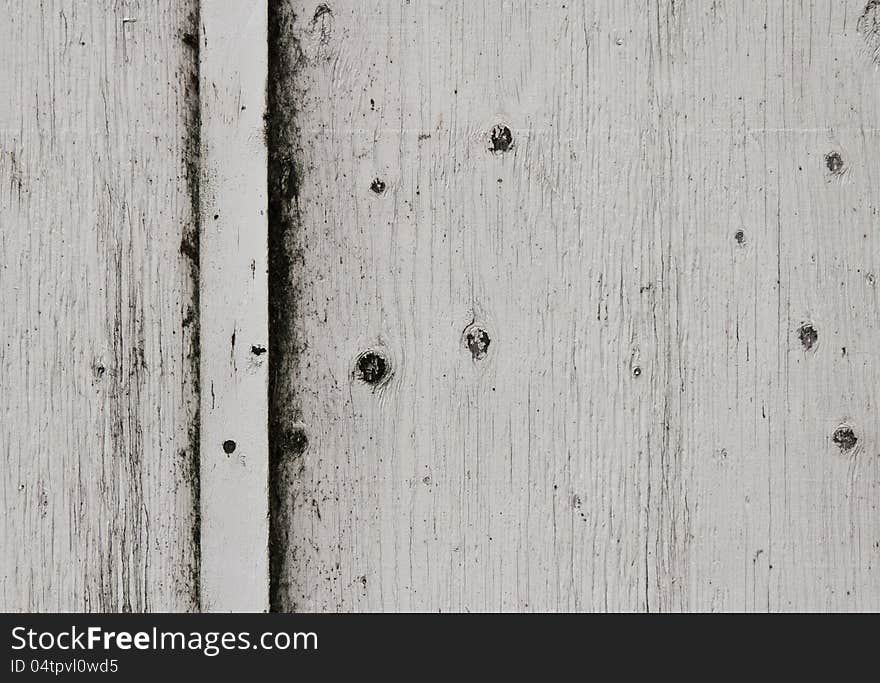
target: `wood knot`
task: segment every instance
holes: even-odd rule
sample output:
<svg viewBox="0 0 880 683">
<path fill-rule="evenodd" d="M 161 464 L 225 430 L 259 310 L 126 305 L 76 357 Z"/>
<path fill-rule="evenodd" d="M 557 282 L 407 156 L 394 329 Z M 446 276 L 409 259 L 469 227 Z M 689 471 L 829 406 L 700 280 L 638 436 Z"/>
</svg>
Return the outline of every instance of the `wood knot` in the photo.
<svg viewBox="0 0 880 683">
<path fill-rule="evenodd" d="M 832 436 L 832 441 L 839 447 L 842 452 L 848 452 L 856 446 L 858 440 L 851 426 L 847 425 L 840 425 L 834 432 Z"/>
<path fill-rule="evenodd" d="M 737 229 L 734 234 L 734 238 L 738 245 L 743 245 L 745 242 L 745 232 L 741 229 Z"/>
<path fill-rule="evenodd" d="M 305 426 L 301 423 L 296 423 L 283 430 L 280 437 L 280 444 L 283 454 L 290 459 L 300 458 L 304 454 L 308 447 L 309 443 L 308 435 Z"/>
<path fill-rule="evenodd" d="M 826 168 L 833 175 L 842 175 L 845 169 L 844 160 L 838 151 L 831 151 L 824 156 Z"/>
<path fill-rule="evenodd" d="M 376 350 L 367 350 L 359 355 L 355 364 L 355 377 L 367 384 L 375 386 L 380 384 L 390 376 L 390 364 L 385 356 Z"/>
<path fill-rule="evenodd" d="M 477 361 L 485 358 L 488 352 L 488 349 L 491 343 L 491 338 L 487 331 L 482 327 L 476 324 L 471 324 L 463 333 L 465 347 L 471 352 L 473 360 Z"/>
<path fill-rule="evenodd" d="M 507 125 L 499 124 L 493 127 L 490 133 L 489 148 L 492 153 L 503 153 L 508 151 L 513 145 L 513 139 L 511 130 Z"/>
<path fill-rule="evenodd" d="M 370 188 L 375 194 L 381 194 L 385 191 L 387 186 L 385 182 L 379 178 L 375 178 L 372 182 Z"/>
<path fill-rule="evenodd" d="M 798 337 L 802 346 L 805 350 L 809 351 L 818 343 L 818 332 L 811 323 L 803 323 L 798 329 Z"/>
<path fill-rule="evenodd" d="M 227 440 L 223 442 L 222 447 L 224 451 L 227 455 L 232 454 L 236 449 L 236 442 L 233 440 Z"/>
</svg>

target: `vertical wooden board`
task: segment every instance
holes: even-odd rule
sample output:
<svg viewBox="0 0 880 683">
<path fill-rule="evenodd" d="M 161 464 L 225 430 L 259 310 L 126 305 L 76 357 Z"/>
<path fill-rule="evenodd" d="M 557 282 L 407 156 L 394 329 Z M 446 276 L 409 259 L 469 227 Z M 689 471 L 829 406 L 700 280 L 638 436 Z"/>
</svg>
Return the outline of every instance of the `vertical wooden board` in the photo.
<svg viewBox="0 0 880 683">
<path fill-rule="evenodd" d="M 659 606 L 674 609 L 778 610 L 877 610 L 880 598 L 880 521 L 875 513 L 880 471 L 877 415 L 877 303 L 873 281 L 878 265 L 875 177 L 880 76 L 865 43 L 864 3 L 814 2 L 735 5 L 660 3 L 654 40 L 668 183 L 662 215 L 669 237 L 668 275 L 674 279 L 676 341 L 666 353 L 678 362 L 681 383 L 673 454 L 682 466 L 675 479 L 684 497 L 682 533 L 659 540 L 684 561 L 674 591 L 658 591 Z M 849 425 L 857 442 L 849 443 Z"/>
<path fill-rule="evenodd" d="M 268 609 L 267 372 L 268 345 L 267 316 L 267 163 L 264 133 L 267 47 L 266 4 L 247 0 L 215 0 L 202 6 L 200 34 L 201 155 L 200 196 L 202 225 L 200 283 L 202 359 L 201 368 L 201 598 L 204 611 L 264 611 Z"/>
<path fill-rule="evenodd" d="M 51 0 L 0 3 L 0 328 L 4 332 L 0 353 L 0 451 L 3 515 L 0 525 L 0 609 L 7 611 L 184 611 L 198 608 L 197 349 L 195 170 L 198 103 L 195 42 L 197 2 L 186 0 L 156 2 Z"/>
<path fill-rule="evenodd" d="M 295 112 L 272 145 L 288 140 L 278 156 L 295 159 L 293 186 L 273 228 L 284 227 L 291 283 L 275 309 L 290 316 L 278 325 L 272 398 L 276 421 L 274 601 L 276 609 L 407 610 L 646 610 L 650 457 L 668 440 L 660 421 L 668 368 L 654 359 L 667 334 L 656 313 L 662 252 L 655 217 L 659 189 L 652 177 L 654 133 L 649 61 L 639 49 L 649 29 L 638 4 L 601 3 L 589 8 L 501 2 L 281 4 L 286 38 L 275 110 Z M 365 349 L 379 349 L 393 369 L 389 379 L 374 387 L 359 379 L 356 359 Z"/>
<path fill-rule="evenodd" d="M 685 3 L 353 2 L 320 3 L 286 0 L 270 3 L 270 249 L 274 250 L 270 328 L 276 349 L 271 375 L 273 608 L 284 610 L 696 610 L 877 609 L 880 526 L 874 510 L 878 485 L 877 360 L 875 125 L 878 112 L 874 3 Z M 377 385 L 365 382 L 357 359 L 372 349 L 391 369 Z M 799 328 L 812 322 L 819 342 L 805 349 Z"/>
</svg>

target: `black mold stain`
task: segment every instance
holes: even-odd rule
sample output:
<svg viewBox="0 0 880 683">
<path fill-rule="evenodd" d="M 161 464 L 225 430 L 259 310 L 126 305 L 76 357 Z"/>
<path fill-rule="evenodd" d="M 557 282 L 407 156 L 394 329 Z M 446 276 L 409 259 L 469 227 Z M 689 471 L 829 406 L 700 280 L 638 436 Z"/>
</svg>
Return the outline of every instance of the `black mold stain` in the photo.
<svg viewBox="0 0 880 683">
<path fill-rule="evenodd" d="M 231 454 L 235 451 L 236 447 L 236 442 L 233 440 L 227 440 L 223 442 L 222 447 L 226 454 Z"/>
<path fill-rule="evenodd" d="M 478 326 L 471 326 L 465 332 L 465 343 L 472 356 L 473 360 L 481 360 L 486 357 L 491 341 L 490 337 L 486 330 Z"/>
<path fill-rule="evenodd" d="M 839 447 L 842 452 L 848 452 L 856 446 L 858 439 L 854 433 L 853 429 L 847 425 L 840 425 L 834 432 L 832 436 L 832 441 Z"/>
<path fill-rule="evenodd" d="M 493 127 L 490 134 L 490 150 L 494 153 L 503 153 L 508 151 L 513 145 L 513 139 L 511 130 L 508 126 L 499 124 Z"/>
<path fill-rule="evenodd" d="M 831 174 L 836 175 L 841 175 L 844 171 L 844 167 L 845 167 L 843 159 L 839 152 L 835 151 L 831 151 L 824 156 L 826 167 Z"/>
<path fill-rule="evenodd" d="M 304 454 L 308 447 L 309 442 L 307 433 L 305 429 L 302 425 L 294 425 L 284 429 L 278 436 L 279 444 L 280 448 L 283 452 L 285 458 L 289 460 L 299 458 Z"/>
<path fill-rule="evenodd" d="M 798 330 L 798 337 L 804 349 L 808 351 L 814 347 L 818 340 L 818 333 L 811 323 L 803 323 Z"/>
<path fill-rule="evenodd" d="M 200 426 L 200 353 L 199 286 L 200 218 L 201 120 L 199 64 L 200 60 L 199 28 L 201 23 L 199 3 L 192 3 L 193 9 L 187 14 L 183 31 L 183 41 L 190 49 L 184 51 L 181 78 L 184 89 L 184 106 L 185 131 L 184 154 L 185 183 L 190 205 L 190 220 L 183 225 L 180 252 L 187 257 L 189 266 L 189 300 L 183 314 L 183 342 L 189 369 L 185 374 L 187 385 L 187 446 L 179 451 L 182 481 L 190 488 L 193 503 L 188 534 L 192 551 L 189 560 L 187 582 L 192 611 L 201 611 L 201 533 Z"/>
<path fill-rule="evenodd" d="M 259 356 L 266 353 L 268 351 L 265 347 L 258 345 L 254 345 L 250 348 L 253 355 Z"/>
<path fill-rule="evenodd" d="M 385 379 L 388 373 L 389 365 L 385 357 L 375 351 L 366 351 L 358 357 L 356 363 L 355 376 L 362 381 L 368 384 L 377 385 Z"/>
<path fill-rule="evenodd" d="M 382 194 L 386 189 L 386 183 L 382 180 L 376 177 L 372 182 L 370 188 L 374 193 L 378 194 Z"/>
<path fill-rule="evenodd" d="M 190 260 L 191 266 L 198 270 L 199 249 L 198 242 L 198 235 L 184 235 L 181 240 L 179 252 Z"/>
<path fill-rule="evenodd" d="M 301 228 L 300 185 L 308 167 L 302 160 L 303 138 L 309 134 L 300 130 L 297 119 L 301 107 L 307 106 L 312 96 L 298 74 L 307 61 L 298 36 L 313 27 L 299 25 L 288 0 L 268 0 L 268 65 L 265 124 L 264 130 L 268 155 L 268 269 L 269 295 L 268 344 L 279 351 L 267 357 L 268 372 L 269 444 L 269 516 L 270 610 L 276 612 L 296 611 L 296 578 L 289 573 L 288 562 L 296 550 L 292 545 L 293 518 L 296 513 L 296 492 L 300 487 L 301 461 L 289 457 L 297 442 L 289 426 L 298 422 L 301 414 L 300 377 L 301 349 L 305 348 L 300 319 L 305 253 Z M 317 18 L 322 23 L 331 16 L 325 12 Z"/>
<path fill-rule="evenodd" d="M 743 245 L 745 242 L 745 235 L 743 230 L 739 228 L 734 234 L 734 238 L 739 245 Z"/>
</svg>

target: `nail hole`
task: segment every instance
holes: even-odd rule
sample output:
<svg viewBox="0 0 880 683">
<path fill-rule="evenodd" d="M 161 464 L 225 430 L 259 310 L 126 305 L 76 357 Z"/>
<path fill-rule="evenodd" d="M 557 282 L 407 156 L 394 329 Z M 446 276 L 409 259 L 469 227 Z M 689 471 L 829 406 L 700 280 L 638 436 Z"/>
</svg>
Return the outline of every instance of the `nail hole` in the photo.
<svg viewBox="0 0 880 683">
<path fill-rule="evenodd" d="M 509 127 L 499 124 L 492 128 L 490 136 L 490 150 L 494 153 L 502 153 L 508 151 L 512 146 L 513 142 L 512 137 L 512 133 Z"/>
<path fill-rule="evenodd" d="M 798 330 L 798 337 L 804 349 L 808 351 L 814 347 L 818 340 L 818 333 L 812 325 L 808 323 L 802 324 Z"/>
<path fill-rule="evenodd" d="M 374 351 L 366 351 L 359 356 L 356 363 L 356 374 L 359 379 L 367 384 L 376 385 L 382 382 L 388 372 L 388 363 L 385 357 Z"/>
<path fill-rule="evenodd" d="M 850 450 L 856 446 L 858 439 L 854 433 L 853 429 L 847 425 L 841 425 L 833 432 L 832 441 L 839 447 L 841 451 L 845 452 Z"/>
<path fill-rule="evenodd" d="M 739 245 L 743 245 L 745 241 L 745 236 L 744 232 L 741 228 L 734 233 L 734 237 L 736 241 Z"/>
<path fill-rule="evenodd" d="M 225 453 L 227 454 L 231 454 L 235 451 L 236 447 L 236 441 L 231 440 L 224 441 L 222 446 Z"/>
<path fill-rule="evenodd" d="M 832 151 L 825 155 L 825 164 L 830 173 L 836 175 L 840 175 L 844 169 L 844 162 L 840 153 L 836 151 Z"/>
<path fill-rule="evenodd" d="M 490 337 L 487 331 L 481 327 L 472 324 L 465 332 L 465 344 L 470 352 L 474 360 L 481 360 L 486 357 L 491 341 Z"/>
</svg>

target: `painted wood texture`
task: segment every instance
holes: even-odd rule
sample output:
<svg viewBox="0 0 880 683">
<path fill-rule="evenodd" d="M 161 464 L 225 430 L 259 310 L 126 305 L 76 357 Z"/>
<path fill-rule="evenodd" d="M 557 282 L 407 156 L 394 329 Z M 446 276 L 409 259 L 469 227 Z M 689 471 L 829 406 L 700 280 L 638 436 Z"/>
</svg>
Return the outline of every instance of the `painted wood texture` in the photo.
<svg viewBox="0 0 880 683">
<path fill-rule="evenodd" d="M 4 339 L 0 347 L 0 480 L 3 514 L 0 524 L 0 611 L 186 611 L 198 608 L 198 412 L 196 268 L 197 264 L 195 147 L 198 129 L 197 3 L 193 0 L 9 2 L 0 2 L 0 324 Z"/>
<path fill-rule="evenodd" d="M 204 611 L 264 611 L 268 609 L 268 502 L 267 369 L 268 365 L 267 238 L 267 160 L 264 134 L 267 64 L 267 5 L 249 0 L 216 0 L 203 4 L 201 11 L 200 73 L 201 115 L 201 240 L 200 244 L 201 362 L 201 601 Z"/>
<path fill-rule="evenodd" d="M 270 216 L 271 281 L 272 601 L 279 610 L 880 610 L 880 431 L 876 412 L 880 394 L 879 219 L 880 7 L 863 1 L 713 2 L 330 1 L 282 0 L 270 3 Z"/>
</svg>

